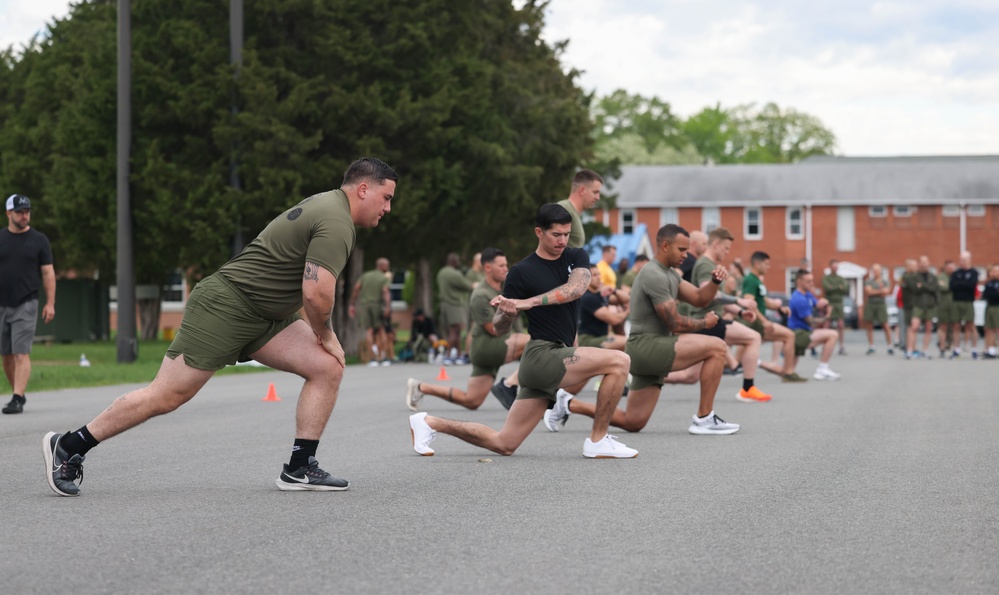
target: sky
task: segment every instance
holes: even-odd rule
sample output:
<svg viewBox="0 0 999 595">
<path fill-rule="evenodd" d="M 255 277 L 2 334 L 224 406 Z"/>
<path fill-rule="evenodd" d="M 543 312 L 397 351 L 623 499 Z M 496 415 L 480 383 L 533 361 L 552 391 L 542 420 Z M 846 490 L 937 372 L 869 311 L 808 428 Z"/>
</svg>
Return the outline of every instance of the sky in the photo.
<svg viewBox="0 0 999 595">
<path fill-rule="evenodd" d="M 577 81 L 583 89 L 603 95 L 619 89 L 668 101 L 677 115 L 687 117 L 707 106 L 773 103 L 817 116 L 837 137 L 836 154 L 855 156 L 999 154 L 999 0 L 909 0 L 903 1 L 801 0 L 551 0 L 546 13 L 545 39 L 550 42 L 569 40 L 562 66 L 583 72 Z M 55 17 L 64 17 L 70 9 L 67 0 L 0 0 L 0 47 L 24 43 Z"/>
</svg>

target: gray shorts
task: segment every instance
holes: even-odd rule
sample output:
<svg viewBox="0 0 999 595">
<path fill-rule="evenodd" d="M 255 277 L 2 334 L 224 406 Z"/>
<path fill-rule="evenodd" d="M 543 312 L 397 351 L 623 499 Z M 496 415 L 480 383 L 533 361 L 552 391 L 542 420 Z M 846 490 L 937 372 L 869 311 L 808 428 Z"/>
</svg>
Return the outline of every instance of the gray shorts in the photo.
<svg viewBox="0 0 999 595">
<path fill-rule="evenodd" d="M 0 354 L 4 355 L 19 354 L 30 354 L 32 347 L 38 316 L 38 300 L 34 299 L 15 307 L 0 306 Z"/>
<path fill-rule="evenodd" d="M 283 320 L 274 320 L 262 318 L 254 313 L 246 296 L 222 276 L 216 273 L 199 282 L 189 296 L 180 328 L 165 354 L 172 359 L 183 353 L 185 363 L 192 368 L 214 371 L 247 359 L 249 355 L 260 349 L 275 336 L 299 318 L 297 313 Z"/>
</svg>

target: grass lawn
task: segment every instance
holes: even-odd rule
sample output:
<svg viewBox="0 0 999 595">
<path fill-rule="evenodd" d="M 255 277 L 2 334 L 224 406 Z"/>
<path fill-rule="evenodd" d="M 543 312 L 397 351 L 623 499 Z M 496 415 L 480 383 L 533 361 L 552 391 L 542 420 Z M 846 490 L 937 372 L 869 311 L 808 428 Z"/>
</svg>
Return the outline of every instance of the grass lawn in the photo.
<svg viewBox="0 0 999 595">
<path fill-rule="evenodd" d="M 113 341 L 59 344 L 34 344 L 31 355 L 32 371 L 28 386 L 28 393 L 69 388 L 89 387 L 131 383 L 148 383 L 153 380 L 170 342 L 159 340 L 155 341 L 140 341 L 137 360 L 130 364 L 117 364 L 117 344 Z M 256 373 L 270 368 L 253 366 L 227 366 L 217 374 Z M 91 362 L 91 367 L 79 367 L 81 353 Z M 358 363 L 357 357 L 347 357 L 347 365 Z M 406 340 L 399 337 L 397 352 Z M 10 389 L 5 377 L 3 389 Z"/>
</svg>

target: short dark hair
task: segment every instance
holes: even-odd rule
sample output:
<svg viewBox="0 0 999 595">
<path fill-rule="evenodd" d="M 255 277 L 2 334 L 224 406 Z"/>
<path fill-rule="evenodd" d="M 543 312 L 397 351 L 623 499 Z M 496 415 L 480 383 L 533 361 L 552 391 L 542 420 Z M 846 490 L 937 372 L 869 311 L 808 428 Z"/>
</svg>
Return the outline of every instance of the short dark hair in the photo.
<svg viewBox="0 0 999 595">
<path fill-rule="evenodd" d="M 611 244 L 607 244 L 602 247 L 602 253 L 606 254 L 612 250 L 617 250 L 616 246 L 615 246 Z"/>
<path fill-rule="evenodd" d="M 454 268 L 458 268 L 461 263 L 459 255 L 455 252 L 452 252 L 447 255 L 445 260 L 446 266 L 450 266 Z"/>
<path fill-rule="evenodd" d="M 351 164 L 345 172 L 342 184 L 342 186 L 350 186 L 358 184 L 362 181 L 367 180 L 377 185 L 381 185 L 387 180 L 398 181 L 398 175 L 394 169 L 384 162 L 376 158 L 370 157 L 362 157 Z"/>
<path fill-rule="evenodd" d="M 572 217 L 568 211 L 563 207 L 555 203 L 545 203 L 538 210 L 535 221 L 537 227 L 543 230 L 547 230 L 556 224 L 572 224 Z"/>
<path fill-rule="evenodd" d="M 656 240 L 657 244 L 661 244 L 665 241 L 673 242 L 677 235 L 683 235 L 689 237 L 689 232 L 679 225 L 670 223 L 663 226 L 657 231 Z"/>
<path fill-rule="evenodd" d="M 649 261 L 649 257 L 643 253 L 636 255 L 635 260 L 636 264 L 638 262 L 645 262 Z"/>
<path fill-rule="evenodd" d="M 807 269 L 800 269 L 796 271 L 795 276 L 795 282 L 796 282 L 805 276 L 809 275 L 812 273 Z"/>
<path fill-rule="evenodd" d="M 588 169 L 582 169 L 574 175 L 572 183 L 572 189 L 575 190 L 578 186 L 595 182 L 599 182 L 603 183 L 603 179 L 600 175 L 593 171 Z"/>
<path fill-rule="evenodd" d="M 766 260 L 770 260 L 770 256 L 766 253 L 761 251 L 757 251 L 752 254 L 750 259 L 752 263 L 756 263 L 761 262 Z"/>
<path fill-rule="evenodd" d="M 505 256 L 505 253 L 501 250 L 497 248 L 487 247 L 481 251 L 480 261 L 482 265 L 484 265 L 493 262 L 496 258 L 501 256 Z"/>
</svg>

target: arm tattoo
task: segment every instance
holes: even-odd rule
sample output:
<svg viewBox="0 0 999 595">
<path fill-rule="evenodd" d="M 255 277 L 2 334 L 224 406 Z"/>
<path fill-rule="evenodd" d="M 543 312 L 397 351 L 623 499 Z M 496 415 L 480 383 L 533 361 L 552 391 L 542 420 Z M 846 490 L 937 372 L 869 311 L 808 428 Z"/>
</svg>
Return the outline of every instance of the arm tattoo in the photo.
<svg viewBox="0 0 999 595">
<path fill-rule="evenodd" d="M 318 282 L 318 265 L 312 262 L 306 262 L 304 272 L 303 279 L 308 280 L 312 280 Z"/>
<path fill-rule="evenodd" d="M 513 322 L 516 318 L 516 316 L 511 317 L 504 314 L 501 310 L 497 309 L 493 319 L 493 329 L 495 333 L 495 336 L 502 336 L 509 332 L 512 327 Z"/>
<path fill-rule="evenodd" d="M 572 270 L 566 283 L 538 297 L 541 305 L 560 304 L 568 303 L 580 298 L 587 289 L 590 281 L 590 274 L 589 269 L 583 268 L 577 268 Z"/>
<path fill-rule="evenodd" d="M 675 300 L 668 301 L 655 305 L 655 311 L 660 318 L 673 333 L 681 333 L 702 330 L 707 327 L 704 319 L 695 319 L 683 316 L 678 313 Z"/>
</svg>

